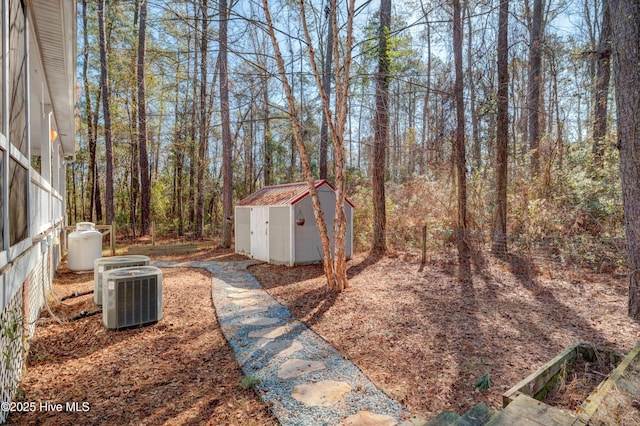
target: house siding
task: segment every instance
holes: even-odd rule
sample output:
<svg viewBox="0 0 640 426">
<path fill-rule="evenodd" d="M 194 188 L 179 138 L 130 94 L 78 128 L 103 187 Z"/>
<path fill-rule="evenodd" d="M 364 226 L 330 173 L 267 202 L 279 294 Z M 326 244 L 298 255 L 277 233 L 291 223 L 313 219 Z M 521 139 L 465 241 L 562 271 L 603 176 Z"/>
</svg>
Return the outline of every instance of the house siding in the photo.
<svg viewBox="0 0 640 426">
<path fill-rule="evenodd" d="M 0 3 L 0 11 L 4 6 L 0 40 L 5 52 L 11 50 L 11 54 L 0 57 L 3 73 L 0 107 L 1 129 L 0 136 L 0 297 L 0 403 L 12 402 L 21 379 L 28 351 L 28 345 L 34 334 L 38 317 L 45 302 L 45 294 L 50 291 L 54 272 L 61 258 L 60 236 L 64 227 L 65 155 L 72 156 L 75 148 L 75 120 L 73 114 L 75 107 L 75 2 L 68 0 L 62 2 L 5 0 Z M 68 24 L 57 29 L 38 21 L 42 25 L 36 25 L 31 21 L 40 13 L 42 5 L 52 8 L 55 13 L 39 15 L 44 21 L 66 19 Z M 60 49 L 45 49 L 39 43 L 55 40 L 60 42 Z M 53 143 L 49 140 L 53 122 L 57 125 L 60 135 Z M 55 72 L 56 64 L 69 67 L 70 74 L 62 76 Z M 43 49 L 56 63 L 46 62 L 47 70 L 43 65 Z M 31 166 L 33 157 L 40 157 L 41 161 L 39 171 Z M 7 420 L 8 411 L 0 411 L 0 424 Z M 66 108 L 70 115 L 58 114 L 53 118 L 53 110 L 61 111 Z M 34 34 L 38 27 L 47 29 L 47 34 Z M 55 81 L 57 88 L 47 87 L 47 81 Z M 56 89 L 64 92 L 62 99 L 55 96 Z M 14 49 L 12 43 L 24 43 L 23 47 Z M 24 24 L 22 32 L 14 30 Z"/>
</svg>

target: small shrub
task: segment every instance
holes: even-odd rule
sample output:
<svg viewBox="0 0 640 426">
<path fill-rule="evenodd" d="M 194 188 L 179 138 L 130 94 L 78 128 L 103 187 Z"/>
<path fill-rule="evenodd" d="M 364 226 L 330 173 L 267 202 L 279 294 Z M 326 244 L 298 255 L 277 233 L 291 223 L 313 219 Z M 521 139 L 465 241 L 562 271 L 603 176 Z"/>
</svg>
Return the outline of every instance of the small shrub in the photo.
<svg viewBox="0 0 640 426">
<path fill-rule="evenodd" d="M 246 376 L 241 380 L 240 385 L 243 389 L 253 389 L 256 385 L 260 383 L 260 379 L 254 376 Z"/>
</svg>

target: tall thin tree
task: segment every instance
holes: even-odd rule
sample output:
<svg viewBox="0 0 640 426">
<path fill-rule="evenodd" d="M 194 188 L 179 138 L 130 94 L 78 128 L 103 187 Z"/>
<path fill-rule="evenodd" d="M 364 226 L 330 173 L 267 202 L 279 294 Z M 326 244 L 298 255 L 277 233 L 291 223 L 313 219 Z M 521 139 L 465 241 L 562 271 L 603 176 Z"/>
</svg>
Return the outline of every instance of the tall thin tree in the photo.
<svg viewBox="0 0 640 426">
<path fill-rule="evenodd" d="M 498 32 L 497 61 L 498 86 L 497 93 L 497 114 L 495 180 L 496 182 L 494 222 L 493 226 L 492 253 L 502 257 L 506 256 L 508 250 L 507 243 L 507 196 L 508 174 L 508 148 L 509 144 L 508 133 L 509 122 L 508 111 L 508 88 L 509 84 L 508 65 L 508 16 L 509 0 L 500 0 Z"/>
<path fill-rule="evenodd" d="M 199 107 L 199 134 L 197 168 L 197 185 L 195 209 L 195 225 L 196 237 L 201 238 L 204 234 L 204 201 L 205 179 L 205 172 L 207 161 L 208 142 L 207 103 L 207 81 L 208 37 L 208 26 L 209 22 L 208 11 L 208 0 L 201 0 L 200 5 L 201 24 L 200 43 L 200 80 Z"/>
<path fill-rule="evenodd" d="M 83 63 L 82 72 L 84 85 L 85 105 L 85 110 L 87 125 L 87 136 L 89 148 L 89 183 L 90 197 L 89 216 L 91 221 L 102 222 L 102 212 L 99 187 L 98 170 L 96 158 L 97 140 L 96 130 L 97 130 L 97 114 L 94 114 L 92 109 L 91 94 L 88 69 L 89 69 L 89 32 L 88 27 L 87 4 L 86 0 L 83 0 L 82 5 L 83 50 Z"/>
<path fill-rule="evenodd" d="M 372 172 L 373 214 L 372 253 L 384 253 L 386 249 L 386 202 L 385 191 L 386 153 L 389 136 L 389 73 L 390 61 L 388 39 L 390 34 L 391 14 L 391 0 L 381 0 L 380 7 L 378 35 L 378 68 L 376 76 L 375 113 L 373 124 L 374 130 L 374 139 Z"/>
<path fill-rule="evenodd" d="M 331 95 L 331 82 L 332 74 L 331 70 L 332 66 L 333 42 L 333 29 L 330 21 L 331 15 L 331 3 L 330 0 L 328 4 L 325 8 L 325 15 L 327 22 L 327 36 L 325 54 L 323 68 L 323 85 L 326 98 L 330 103 Z M 319 163 L 320 175 L 320 179 L 327 179 L 328 175 L 328 168 L 327 164 L 328 160 L 328 143 L 329 135 L 327 119 L 326 115 L 323 110 L 321 124 L 320 147 L 320 159 Z"/>
<path fill-rule="evenodd" d="M 287 71 L 281 51 L 267 0 L 262 0 L 268 30 L 272 43 L 279 75 L 284 87 L 289 115 L 296 144 L 309 190 L 322 245 L 324 270 L 329 289 L 334 289 L 340 292 L 348 286 L 347 275 L 345 242 L 346 230 L 345 197 L 346 175 L 346 162 L 345 139 L 347 118 L 349 113 L 350 73 L 353 44 L 353 28 L 355 12 L 355 0 L 349 0 L 346 10 L 346 23 L 342 26 L 344 33 L 344 46 L 339 46 L 338 25 L 335 0 L 331 0 L 331 23 L 334 34 L 333 55 L 333 69 L 336 85 L 335 115 L 323 89 L 321 70 L 316 60 L 316 53 L 307 23 L 305 0 L 299 0 L 299 8 L 309 62 L 322 102 L 322 108 L 327 116 L 330 135 L 333 142 L 335 185 L 336 198 L 333 237 L 333 251 L 322 208 L 315 185 L 308 152 L 304 143 L 303 132 L 300 120 L 296 113 L 297 105 L 292 86 L 287 77 Z"/>
<path fill-rule="evenodd" d="M 105 187 L 106 219 L 108 224 L 112 224 L 115 218 L 114 203 L 113 164 L 113 148 L 111 130 L 110 96 L 108 66 L 107 57 L 107 46 L 105 20 L 105 0 L 98 0 L 98 17 L 99 33 L 100 55 L 100 83 L 103 111 L 106 168 Z"/>
<path fill-rule="evenodd" d="M 533 178 L 539 177 L 540 169 L 540 141 L 541 137 L 540 128 L 540 101 L 542 54 L 543 8 L 543 0 L 533 0 L 533 14 L 531 20 L 529 51 L 528 86 L 528 99 L 527 103 L 528 115 L 528 138 L 531 160 L 531 174 Z"/>
<path fill-rule="evenodd" d="M 603 0 L 602 5 L 602 21 L 599 44 L 596 54 L 597 58 L 596 77 L 596 88 L 594 108 L 593 137 L 593 161 L 595 170 L 599 169 L 602 164 L 602 158 L 604 154 L 604 142 L 607 131 L 607 112 L 610 78 L 611 38 L 611 22 L 609 0 Z"/>
<path fill-rule="evenodd" d="M 146 36 L 147 14 L 147 0 L 140 0 L 139 9 L 138 51 L 137 60 L 137 98 L 138 136 L 139 164 L 141 191 L 141 231 L 143 235 L 147 234 L 150 227 L 151 215 L 151 190 L 147 140 L 147 122 L 146 99 L 145 66 L 146 68 Z"/>
<path fill-rule="evenodd" d="M 460 0 L 453 0 L 453 46 L 455 69 L 455 78 L 454 87 L 457 124 L 454 145 L 454 158 L 457 182 L 457 241 L 459 268 L 458 277 L 461 282 L 470 282 L 471 278 L 470 261 L 470 252 L 468 242 L 467 215 L 466 157 L 465 138 L 465 118 L 463 84 L 463 64 L 462 45 L 463 35 Z"/>
<path fill-rule="evenodd" d="M 232 197 L 233 193 L 232 152 L 232 140 L 230 128 L 229 93 L 228 62 L 227 48 L 228 32 L 228 19 L 230 12 L 227 0 L 219 0 L 220 25 L 219 36 L 219 57 L 218 57 L 220 84 L 220 95 L 222 134 L 223 156 L 222 161 L 223 189 L 222 193 L 223 213 L 223 220 L 221 246 L 227 248 L 231 246 L 232 234 Z"/>
</svg>

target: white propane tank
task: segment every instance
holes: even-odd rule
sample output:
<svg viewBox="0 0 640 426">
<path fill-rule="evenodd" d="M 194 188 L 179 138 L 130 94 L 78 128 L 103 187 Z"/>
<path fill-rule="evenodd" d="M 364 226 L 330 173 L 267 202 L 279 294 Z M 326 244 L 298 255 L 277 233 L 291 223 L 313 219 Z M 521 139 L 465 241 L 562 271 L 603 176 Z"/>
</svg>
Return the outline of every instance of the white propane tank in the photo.
<svg viewBox="0 0 640 426">
<path fill-rule="evenodd" d="M 89 271 L 94 269 L 94 261 L 102 256 L 102 234 L 95 229 L 94 223 L 88 222 L 80 222 L 76 224 L 76 229 L 68 237 L 68 268 L 72 271 Z"/>
</svg>

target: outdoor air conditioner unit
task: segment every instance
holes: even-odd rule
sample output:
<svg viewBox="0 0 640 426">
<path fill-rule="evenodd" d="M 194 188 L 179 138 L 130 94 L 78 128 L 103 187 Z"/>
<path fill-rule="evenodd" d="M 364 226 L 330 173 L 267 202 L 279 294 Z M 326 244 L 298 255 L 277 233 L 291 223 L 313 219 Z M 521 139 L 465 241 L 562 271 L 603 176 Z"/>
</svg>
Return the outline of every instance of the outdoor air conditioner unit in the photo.
<svg viewBox="0 0 640 426">
<path fill-rule="evenodd" d="M 103 290 L 102 291 L 105 272 L 110 270 L 128 267 L 145 266 L 149 265 L 150 261 L 149 257 L 140 255 L 129 255 L 125 256 L 121 256 L 105 257 L 99 258 L 94 261 L 94 303 L 97 305 L 102 305 Z"/>
<path fill-rule="evenodd" d="M 118 329 L 141 325 L 159 321 L 162 317 L 162 273 L 159 268 L 151 266 L 142 266 L 116 269 L 106 272 L 103 288 L 103 324 L 110 329 Z"/>
</svg>

